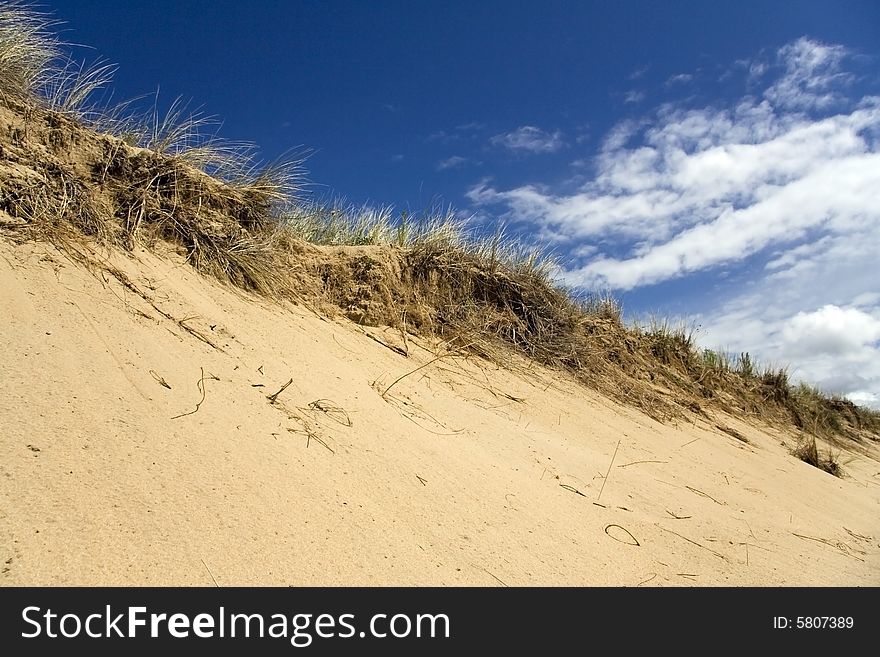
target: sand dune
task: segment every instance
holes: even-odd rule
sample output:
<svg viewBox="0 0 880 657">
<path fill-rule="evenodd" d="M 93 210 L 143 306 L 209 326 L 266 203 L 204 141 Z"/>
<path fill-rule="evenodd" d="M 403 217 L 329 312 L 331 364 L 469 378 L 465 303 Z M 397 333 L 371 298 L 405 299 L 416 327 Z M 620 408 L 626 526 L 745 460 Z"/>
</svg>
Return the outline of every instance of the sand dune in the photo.
<svg viewBox="0 0 880 657">
<path fill-rule="evenodd" d="M 435 359 L 438 345 L 393 331 L 323 318 L 300 306 L 272 304 L 201 276 L 173 252 L 158 255 L 142 250 L 110 256 L 119 276 L 85 270 L 48 245 L 0 243 L 0 443 L 0 555 L 3 585 L 642 585 L 879 585 L 880 576 L 880 464 L 875 446 L 841 454 L 846 476 L 838 479 L 791 456 L 793 436 L 724 416 L 663 424 L 585 388 L 565 374 L 522 362 L 503 370 L 472 356 Z M 740 433 L 748 443 L 718 428 L 718 424 Z M 292 380 L 273 402 L 267 399 Z"/>
</svg>

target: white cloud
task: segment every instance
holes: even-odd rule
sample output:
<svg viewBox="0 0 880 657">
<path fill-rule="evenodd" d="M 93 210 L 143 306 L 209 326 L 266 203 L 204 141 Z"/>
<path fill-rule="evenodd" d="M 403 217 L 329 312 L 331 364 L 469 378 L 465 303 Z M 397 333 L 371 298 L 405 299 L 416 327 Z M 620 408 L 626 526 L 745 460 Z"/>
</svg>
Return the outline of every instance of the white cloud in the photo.
<svg viewBox="0 0 880 657">
<path fill-rule="evenodd" d="M 777 107 L 789 109 L 799 109 L 828 106 L 840 101 L 841 97 L 835 88 L 852 82 L 852 75 L 841 70 L 841 65 L 847 53 L 842 46 L 821 44 L 806 38 L 802 38 L 785 46 L 778 51 L 778 60 L 785 68 L 785 73 L 765 91 L 764 96 Z"/>
<path fill-rule="evenodd" d="M 842 157 L 820 164 L 793 181 L 777 184 L 755 180 L 749 172 L 758 162 L 749 162 L 738 168 L 732 161 L 726 169 L 723 163 L 704 162 L 702 185 L 697 198 L 687 198 L 655 189 L 640 190 L 628 198 L 624 207 L 631 211 L 637 227 L 656 223 L 655 235 L 663 240 L 655 245 L 653 236 L 645 235 L 645 241 L 633 250 L 630 258 L 601 258 L 569 274 L 575 282 L 604 285 L 627 289 L 699 271 L 723 263 L 739 261 L 773 244 L 784 244 L 803 239 L 813 230 L 845 231 L 866 220 L 880 221 L 880 207 L 876 207 L 876 190 L 880 189 L 880 152 Z M 712 213 L 715 217 L 688 227 L 665 239 L 682 222 L 676 213 L 693 210 L 697 218 Z M 770 174 L 785 179 L 785 165 L 778 165 Z M 745 187 L 750 180 L 754 185 L 749 191 Z M 747 204 L 736 210 L 737 201 Z M 591 224 L 581 224 L 580 228 L 589 228 Z"/>
<path fill-rule="evenodd" d="M 877 394 L 866 391 L 858 391 L 845 395 L 853 402 L 859 405 L 876 409 L 880 409 L 880 398 Z"/>
<path fill-rule="evenodd" d="M 854 308 L 841 308 L 835 305 L 829 304 L 813 312 L 799 312 L 788 320 L 782 327 L 782 338 L 789 349 L 803 355 L 825 354 L 844 358 L 858 355 L 863 350 L 872 348 L 872 344 L 880 340 L 880 320 L 861 310 Z"/>
<path fill-rule="evenodd" d="M 880 308 L 876 304 L 867 312 L 843 301 L 841 305 L 827 304 L 808 310 L 795 310 L 813 299 L 834 298 L 841 285 L 833 285 L 830 294 L 817 293 L 791 297 L 785 291 L 803 293 L 810 284 L 818 285 L 831 272 L 825 267 L 809 275 L 808 279 L 774 289 L 770 282 L 760 285 L 760 292 L 744 294 L 724 304 L 714 312 L 697 318 L 706 329 L 700 340 L 706 347 L 726 349 L 734 353 L 749 351 L 766 363 L 776 366 L 788 366 L 793 381 L 804 381 L 829 392 L 845 395 L 855 402 L 880 409 Z M 873 285 L 880 282 L 874 275 Z"/>
<path fill-rule="evenodd" d="M 456 155 L 454 155 L 445 159 L 438 161 L 435 168 L 439 171 L 460 168 L 469 162 L 468 158 Z"/>
<path fill-rule="evenodd" d="M 628 77 L 628 79 L 633 80 L 637 80 L 642 78 L 650 69 L 650 65 L 646 65 L 633 71 Z"/>
<path fill-rule="evenodd" d="M 769 66 L 766 62 L 758 61 L 753 62 L 746 62 L 748 69 L 750 80 L 755 81 L 763 77 L 769 68 Z"/>
<path fill-rule="evenodd" d="M 812 244 L 799 245 L 775 255 L 772 269 L 763 271 L 764 276 L 750 282 L 746 288 L 694 319 L 704 328 L 703 342 L 706 347 L 728 349 L 735 353 L 750 351 L 765 361 L 791 366 L 792 378 L 809 382 L 831 392 L 843 394 L 855 401 L 880 408 L 880 350 L 878 328 L 880 324 L 880 269 L 876 265 L 876 244 L 880 243 L 880 224 L 868 223 L 855 232 L 826 237 Z"/>
<path fill-rule="evenodd" d="M 562 148 L 564 144 L 561 132 L 557 131 L 550 133 L 534 126 L 526 125 L 508 133 L 500 134 L 492 137 L 490 141 L 493 145 L 503 147 L 515 151 L 526 151 L 534 153 L 548 153 L 557 151 Z"/>
<path fill-rule="evenodd" d="M 569 270 L 569 282 L 582 285 L 629 289 L 740 261 L 769 247 L 786 247 L 814 232 L 842 234 L 869 221 L 880 221 L 880 205 L 873 200 L 880 185 L 880 153 L 872 134 L 880 130 L 880 97 L 866 97 L 845 111 L 820 117 L 789 109 L 791 105 L 819 107 L 834 93 L 831 82 L 847 77 L 840 72 L 841 47 L 816 44 L 802 39 L 779 50 L 781 72 L 760 100 L 746 96 L 727 107 L 687 108 L 663 105 L 651 120 L 621 122 L 608 134 L 595 158 L 596 175 L 574 193 L 560 195 L 533 183 L 504 191 L 485 185 L 471 189 L 470 199 L 476 203 L 506 206 L 508 219 L 533 223 L 544 233 L 571 242 L 599 237 L 623 245 L 623 255 L 606 253 Z"/>
<path fill-rule="evenodd" d="M 629 104 L 635 104 L 639 103 L 645 99 L 646 95 L 643 91 L 633 90 L 629 90 L 624 95 L 624 103 Z"/>
<path fill-rule="evenodd" d="M 485 180 L 471 189 L 468 196 L 479 207 L 500 209 L 506 221 L 534 226 L 542 237 L 568 253 L 572 261 L 564 275 L 567 283 L 593 288 L 627 290 L 689 276 L 698 286 L 715 285 L 727 294 L 697 317 L 706 331 L 706 343 L 735 350 L 758 350 L 765 360 L 793 364 L 793 375 L 869 403 L 880 398 L 880 268 L 876 264 L 880 233 L 880 96 L 853 93 L 855 77 L 846 70 L 850 55 L 845 48 L 801 38 L 780 48 L 773 55 L 739 63 L 748 73 L 742 97 L 701 107 L 669 102 L 641 119 L 621 122 L 607 134 L 592 159 L 594 175 L 571 192 L 534 182 L 503 190 Z M 736 272 L 739 289 L 718 282 L 725 272 Z"/>
<path fill-rule="evenodd" d="M 694 76 L 692 74 L 682 73 L 681 74 L 677 74 L 670 77 L 666 80 L 665 85 L 668 87 L 673 86 L 677 84 L 684 84 L 689 82 L 693 80 Z"/>
</svg>

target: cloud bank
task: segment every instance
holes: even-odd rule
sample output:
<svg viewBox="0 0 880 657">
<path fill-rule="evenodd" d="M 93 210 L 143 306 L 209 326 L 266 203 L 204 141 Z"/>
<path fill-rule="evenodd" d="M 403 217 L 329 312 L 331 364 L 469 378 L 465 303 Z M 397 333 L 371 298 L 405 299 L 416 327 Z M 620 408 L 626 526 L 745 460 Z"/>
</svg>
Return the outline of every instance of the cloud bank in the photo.
<svg viewBox="0 0 880 657">
<path fill-rule="evenodd" d="M 748 269 L 742 288 L 698 315 L 708 338 L 738 351 L 759 348 L 765 359 L 793 363 L 794 374 L 871 405 L 880 405 L 880 276 L 876 253 L 880 240 L 880 96 L 874 95 L 848 67 L 852 55 L 843 47 L 801 38 L 768 55 L 736 63 L 743 75 L 741 94 L 711 104 L 665 103 L 641 119 L 621 122 L 606 135 L 592 162 L 591 176 L 575 190 L 561 191 L 537 182 L 500 190 L 485 181 L 469 189 L 468 197 L 475 205 L 496 210 L 511 223 L 529 226 L 572 257 L 564 276 L 571 285 L 627 291 L 680 278 L 705 283 L 734 268 Z M 669 80 L 690 81 L 683 73 Z"/>
</svg>

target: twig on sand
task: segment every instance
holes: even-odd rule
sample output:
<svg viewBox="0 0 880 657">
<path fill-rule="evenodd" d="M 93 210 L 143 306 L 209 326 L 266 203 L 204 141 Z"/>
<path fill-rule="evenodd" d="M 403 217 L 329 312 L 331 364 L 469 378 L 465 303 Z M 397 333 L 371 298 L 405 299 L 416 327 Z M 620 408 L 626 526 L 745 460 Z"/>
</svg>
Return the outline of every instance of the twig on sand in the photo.
<svg viewBox="0 0 880 657">
<path fill-rule="evenodd" d="M 388 343 L 373 335 L 365 330 L 361 329 L 362 333 L 371 339 L 385 347 L 407 358 L 409 355 L 407 351 L 401 348 L 394 345 Z"/>
<path fill-rule="evenodd" d="M 616 524 L 608 524 L 604 529 L 605 533 L 614 540 L 626 544 L 636 546 L 640 546 L 639 541 L 634 537 L 630 531 L 620 525 Z M 623 540 L 615 536 L 607 530 L 613 527 L 618 528 L 627 534 L 631 540 Z"/>
<path fill-rule="evenodd" d="M 833 541 L 826 539 L 808 536 L 792 532 L 793 535 L 800 538 L 821 543 L 836 549 L 843 554 L 859 561 L 864 562 L 865 560 L 850 553 L 851 548 L 841 541 Z"/>
<path fill-rule="evenodd" d="M 386 388 L 380 395 L 385 398 L 389 391 L 398 383 L 405 378 L 443 358 L 460 356 L 463 351 L 472 346 L 472 342 L 458 350 L 458 352 L 448 353 L 442 354 L 433 358 L 420 366 L 404 374 L 399 377 L 388 386 Z"/>
<path fill-rule="evenodd" d="M 623 468 L 638 464 L 653 463 L 665 464 L 669 462 L 664 460 L 641 460 L 617 466 L 620 468 Z"/>
<path fill-rule="evenodd" d="M 185 323 L 197 318 L 193 316 L 188 316 L 176 321 L 179 326 L 198 339 L 216 350 L 223 352 L 223 349 L 216 344 L 202 333 L 185 324 Z"/>
<path fill-rule="evenodd" d="M 698 437 L 680 446 L 680 448 L 682 448 L 696 442 L 702 438 L 700 437 Z"/>
<path fill-rule="evenodd" d="M 209 373 L 208 378 L 206 376 L 203 368 L 200 368 L 201 374 L 199 381 L 197 382 L 197 386 L 201 393 L 201 399 L 196 405 L 195 409 L 191 411 L 174 416 L 170 419 L 175 419 L 193 414 L 195 414 L 200 408 L 201 404 L 205 401 L 206 395 L 206 391 L 204 383 L 207 378 L 213 380 L 220 381 L 220 378 L 214 375 Z"/>
<path fill-rule="evenodd" d="M 600 499 L 612 467 L 621 442 L 619 439 L 610 463 L 607 470 L 601 486 L 600 491 L 597 497 L 597 500 Z"/>
<path fill-rule="evenodd" d="M 693 517 L 691 516 L 680 516 L 671 511 L 667 510 L 666 508 L 666 513 L 670 515 L 673 518 L 678 520 L 685 519 L 689 519 Z"/>
<path fill-rule="evenodd" d="M 333 339 L 341 348 L 349 353 L 356 354 L 357 352 L 347 348 L 340 343 L 337 339 L 335 334 L 331 334 L 331 335 Z"/>
<path fill-rule="evenodd" d="M 560 484 L 560 488 L 561 487 L 574 493 L 581 496 L 586 497 L 586 495 L 574 487 L 567 484 Z"/>
<path fill-rule="evenodd" d="M 639 582 L 636 586 L 640 586 L 651 581 L 657 577 L 657 573 L 651 573 L 651 576 L 648 578 Z"/>
<path fill-rule="evenodd" d="M 726 503 L 719 501 L 710 495 L 704 492 L 694 488 L 688 485 L 685 486 L 685 487 L 695 493 L 707 498 L 720 505 L 726 505 Z"/>
<path fill-rule="evenodd" d="M 457 435 L 462 433 L 465 429 L 454 429 L 449 427 L 412 401 L 397 397 L 392 395 L 387 396 L 381 395 L 385 401 L 395 407 L 402 416 L 420 428 L 433 434 L 438 435 Z M 447 431 L 436 431 L 429 428 L 416 420 L 413 416 L 432 422 L 437 426 L 449 430 Z M 377 391 L 380 389 L 378 385 L 375 381 L 372 385 Z"/>
<path fill-rule="evenodd" d="M 156 380 L 159 384 L 168 389 L 171 389 L 171 387 L 165 380 L 165 379 L 153 370 L 148 370 L 154 380 Z"/>
<path fill-rule="evenodd" d="M 215 587 L 219 587 L 219 585 L 216 580 L 211 571 L 204 560 L 205 559 L 201 559 L 201 561 L 205 567 L 213 582 L 215 586 Z"/>
<path fill-rule="evenodd" d="M 270 403 L 274 404 L 278 397 L 287 387 L 293 383 L 293 379 L 292 378 L 287 382 L 275 393 L 266 397 Z"/>
<path fill-rule="evenodd" d="M 709 548 L 697 542 L 678 533 L 671 530 L 667 529 L 656 523 L 655 522 L 655 526 L 662 530 L 672 534 L 686 541 L 711 553 L 723 560 L 727 561 L 727 559 L 724 555 Z"/>
<path fill-rule="evenodd" d="M 288 427 L 286 431 L 293 433 L 297 433 L 306 435 L 307 439 L 306 447 L 308 448 L 312 439 L 319 443 L 332 453 L 335 454 L 335 450 L 330 447 L 311 426 L 307 420 L 294 413 L 289 415 L 289 418 L 299 423 L 302 428 L 298 429 Z"/>
<path fill-rule="evenodd" d="M 424 486 L 426 486 L 427 480 L 422 477 L 418 475 L 416 475 L 416 476 L 420 483 Z"/>
<path fill-rule="evenodd" d="M 725 425 L 720 424 L 716 424 L 716 428 L 736 439 L 744 443 L 749 443 L 750 441 L 742 434 L 736 430 Z"/>
<path fill-rule="evenodd" d="M 873 537 L 863 535 L 855 532 L 849 529 L 844 526 L 843 529 L 854 538 L 858 540 L 865 541 L 871 541 Z"/>
<path fill-rule="evenodd" d="M 311 433 L 307 433 L 307 449 L 309 446 L 311 438 L 315 440 L 320 444 L 332 453 L 335 454 L 335 450 L 332 449 L 321 437 L 314 433 L 310 432 Z"/>
<path fill-rule="evenodd" d="M 503 587 L 509 587 L 509 585 L 507 584 L 488 570 L 482 567 L 475 564 L 471 564 L 472 566 L 481 570 L 490 575 L 494 579 L 500 583 Z"/>
<path fill-rule="evenodd" d="M 331 419 L 344 426 L 351 427 L 352 423 L 350 418 L 347 413 L 342 407 L 327 399 L 318 399 L 308 404 L 309 409 L 321 411 Z"/>
</svg>

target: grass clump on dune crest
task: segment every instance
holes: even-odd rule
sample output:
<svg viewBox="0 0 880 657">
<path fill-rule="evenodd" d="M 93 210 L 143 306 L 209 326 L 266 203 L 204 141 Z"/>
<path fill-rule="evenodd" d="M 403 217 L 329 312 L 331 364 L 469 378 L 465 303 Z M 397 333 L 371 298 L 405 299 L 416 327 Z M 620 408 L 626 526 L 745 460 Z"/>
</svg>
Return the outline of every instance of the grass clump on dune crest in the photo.
<svg viewBox="0 0 880 657">
<path fill-rule="evenodd" d="M 102 134 L 118 137 L 120 145 L 134 146 L 166 156 L 224 182 L 229 188 L 240 192 L 243 201 L 252 200 L 255 205 L 254 215 L 266 215 L 268 207 L 285 206 L 302 191 L 305 179 L 303 164 L 307 153 L 295 152 L 279 162 L 263 163 L 256 158 L 256 146 L 245 142 L 231 142 L 220 138 L 216 133 L 219 121 L 196 110 L 191 112 L 182 98 L 175 99 L 165 111 L 159 110 L 158 93 L 151 107 L 138 110 L 140 98 L 110 106 L 101 103 L 101 97 L 111 82 L 116 67 L 100 59 L 88 65 L 74 60 L 53 32 L 57 22 L 22 2 L 6 0 L 0 3 L 0 96 L 31 120 L 38 122 L 48 114 L 56 123 L 62 116 Z"/>
<path fill-rule="evenodd" d="M 548 254 L 508 238 L 503 230 L 481 237 L 450 208 L 436 207 L 422 214 L 301 199 L 304 177 L 302 153 L 268 165 L 258 162 L 253 145 L 223 141 L 213 131 L 217 123 L 176 100 L 164 113 L 157 106 L 138 112 L 136 101 L 106 108 L 93 100 L 108 83 L 114 68 L 101 61 L 87 68 L 73 63 L 51 32 L 51 20 L 18 2 L 0 2 L 0 139 L 4 160 L 0 172 L 0 232 L 23 239 L 47 239 L 88 261 L 87 242 L 130 249 L 162 242 L 176 246 L 196 269 L 246 290 L 280 299 L 321 300 L 361 323 L 386 324 L 441 337 L 451 348 L 465 348 L 509 368 L 511 349 L 534 361 L 567 370 L 579 380 L 661 420 L 705 413 L 704 406 L 779 422 L 813 435 L 858 437 L 880 435 L 880 415 L 811 388 L 792 384 L 785 369 L 759 367 L 746 352 L 737 356 L 699 348 L 693 330 L 664 321 L 626 326 L 617 300 L 603 295 L 581 296 L 555 282 L 556 263 Z"/>
<path fill-rule="evenodd" d="M 57 38 L 51 31 L 55 24 L 45 15 L 35 11 L 22 2 L 8 1 L 0 4 L 0 93 L 3 97 L 26 101 L 36 98 L 54 71 L 52 64 L 60 57 L 61 53 Z"/>
</svg>

